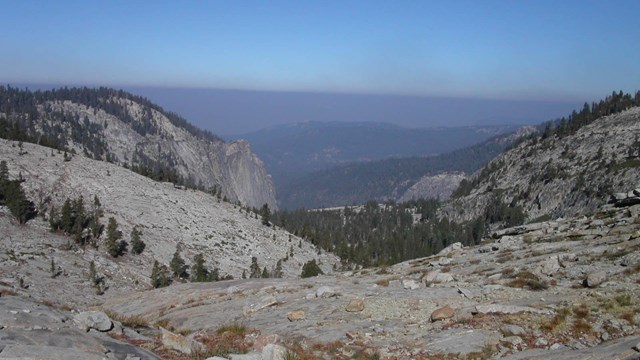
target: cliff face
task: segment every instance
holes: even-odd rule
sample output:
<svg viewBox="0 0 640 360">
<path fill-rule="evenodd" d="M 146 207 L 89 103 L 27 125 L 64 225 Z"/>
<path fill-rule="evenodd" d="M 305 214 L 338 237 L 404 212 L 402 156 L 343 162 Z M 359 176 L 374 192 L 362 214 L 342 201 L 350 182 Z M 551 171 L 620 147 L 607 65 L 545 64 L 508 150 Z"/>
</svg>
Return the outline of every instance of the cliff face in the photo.
<svg viewBox="0 0 640 360">
<path fill-rule="evenodd" d="M 59 90 L 42 94 L 25 91 L 18 94 L 29 99 L 32 104 L 29 112 L 0 113 L 0 117 L 19 124 L 33 136 L 51 136 L 66 147 L 94 158 L 132 167 L 144 167 L 152 171 L 173 171 L 187 183 L 207 189 L 215 187 L 232 202 L 240 201 L 244 205 L 259 207 L 266 203 L 272 208 L 276 208 L 275 191 L 272 179 L 267 172 L 263 163 L 252 151 L 247 142 L 226 143 L 214 135 L 195 128 L 176 115 L 167 112 L 146 100 L 124 92 L 101 88 L 97 89 L 85 89 Z"/>
<path fill-rule="evenodd" d="M 479 216 L 494 196 L 500 197 L 503 203 L 521 207 L 529 221 L 540 218 L 552 218 L 574 216 L 595 210 L 607 202 L 612 193 L 624 192 L 636 188 L 640 180 L 640 107 L 635 107 L 619 113 L 600 118 L 567 136 L 561 137 L 555 135 L 525 141 L 518 146 L 500 155 L 470 179 L 475 184 L 467 195 L 454 200 L 445 207 L 444 212 L 454 220 L 467 220 Z"/>
</svg>

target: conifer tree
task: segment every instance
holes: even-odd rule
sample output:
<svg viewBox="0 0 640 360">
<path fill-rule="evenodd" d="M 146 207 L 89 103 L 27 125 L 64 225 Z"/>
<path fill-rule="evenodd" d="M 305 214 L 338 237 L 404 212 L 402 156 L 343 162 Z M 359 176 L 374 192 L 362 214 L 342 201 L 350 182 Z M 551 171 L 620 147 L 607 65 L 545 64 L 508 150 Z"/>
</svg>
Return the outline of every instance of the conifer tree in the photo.
<svg viewBox="0 0 640 360">
<path fill-rule="evenodd" d="M 134 227 L 131 233 L 131 241 L 132 253 L 135 254 L 141 254 L 144 250 L 146 246 L 146 245 L 142 240 L 141 241 L 142 231 L 138 230 L 137 226 L 134 226 Z"/>
<path fill-rule="evenodd" d="M 205 282 L 209 280 L 209 272 L 205 265 L 205 261 L 203 255 L 200 253 L 194 256 L 193 260 L 193 264 L 191 268 L 191 282 Z"/>
<path fill-rule="evenodd" d="M 116 257 L 123 255 L 126 250 L 127 244 L 124 240 L 120 240 L 122 237 L 122 232 L 118 228 L 118 224 L 114 217 L 110 217 L 108 221 L 107 232 L 107 239 L 105 240 L 105 244 L 108 252 L 111 256 Z"/>
<path fill-rule="evenodd" d="M 261 271 L 257 261 L 257 259 L 254 255 L 254 257 L 252 257 L 252 261 L 250 267 L 250 278 L 260 278 L 262 274 L 261 275 Z"/>
<path fill-rule="evenodd" d="M 165 265 L 161 265 L 156 259 L 153 265 L 151 276 L 151 285 L 155 288 L 159 288 L 168 286 L 171 282 L 169 275 L 169 272 Z"/>
<path fill-rule="evenodd" d="M 182 279 L 186 279 L 190 276 L 187 271 L 187 266 L 182 258 L 180 254 L 181 249 L 179 244 L 178 244 L 175 251 L 170 263 L 170 267 L 174 277 Z"/>
</svg>

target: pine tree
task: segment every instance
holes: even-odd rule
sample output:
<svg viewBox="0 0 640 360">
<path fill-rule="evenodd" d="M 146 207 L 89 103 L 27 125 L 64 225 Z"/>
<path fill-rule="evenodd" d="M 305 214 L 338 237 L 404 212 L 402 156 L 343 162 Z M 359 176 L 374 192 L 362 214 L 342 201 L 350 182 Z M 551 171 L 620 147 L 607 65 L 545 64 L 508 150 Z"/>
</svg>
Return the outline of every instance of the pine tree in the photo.
<svg viewBox="0 0 640 360">
<path fill-rule="evenodd" d="M 200 252 L 199 254 L 195 255 L 193 259 L 193 264 L 191 268 L 191 282 L 205 282 L 209 280 L 209 272 L 205 265 L 205 261 L 203 256 Z"/>
<path fill-rule="evenodd" d="M 142 233 L 135 225 L 131 233 L 131 241 L 132 253 L 135 254 L 141 254 L 144 250 L 146 246 L 146 245 L 141 239 Z"/>
<path fill-rule="evenodd" d="M 301 276 L 303 278 L 311 277 L 316 276 L 320 274 L 323 274 L 323 272 L 317 264 L 314 258 L 303 265 Z"/>
<path fill-rule="evenodd" d="M 151 276 L 151 285 L 155 288 L 159 288 L 168 286 L 171 282 L 169 275 L 169 272 L 165 265 L 160 265 L 156 259 L 153 265 Z"/>
<path fill-rule="evenodd" d="M 283 271 L 282 265 L 282 261 L 281 259 L 277 261 L 276 267 L 273 273 L 273 277 L 278 278 L 282 278 L 284 274 Z"/>
<path fill-rule="evenodd" d="M 262 207 L 260 211 L 261 218 L 262 224 L 266 226 L 270 226 L 270 221 L 271 213 L 267 203 L 265 203 Z"/>
<path fill-rule="evenodd" d="M 250 278 L 260 278 L 262 274 L 259 266 L 256 257 L 252 257 L 252 261 L 250 267 Z"/>
<path fill-rule="evenodd" d="M 270 275 L 268 271 L 266 265 L 263 269 L 263 270 L 260 277 L 263 278 L 269 278 L 270 276 Z"/>
<path fill-rule="evenodd" d="M 123 255 L 126 250 L 127 244 L 124 240 L 120 240 L 122 237 L 122 232 L 118 228 L 118 224 L 114 217 L 110 217 L 108 221 L 107 232 L 107 239 L 105 240 L 105 244 L 107 248 L 107 251 L 111 256 L 116 257 Z"/>
<path fill-rule="evenodd" d="M 181 249 L 179 244 L 178 244 L 175 251 L 171 261 L 170 266 L 173 276 L 181 279 L 185 279 L 189 277 L 187 270 L 187 266 L 182 258 L 180 254 Z"/>
</svg>

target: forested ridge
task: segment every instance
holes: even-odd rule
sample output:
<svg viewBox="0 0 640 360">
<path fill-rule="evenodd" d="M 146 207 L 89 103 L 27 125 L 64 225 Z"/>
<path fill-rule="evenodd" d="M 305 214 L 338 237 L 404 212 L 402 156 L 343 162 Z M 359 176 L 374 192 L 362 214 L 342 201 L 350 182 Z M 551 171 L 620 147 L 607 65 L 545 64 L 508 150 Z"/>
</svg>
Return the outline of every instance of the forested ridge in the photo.
<svg viewBox="0 0 640 360">
<path fill-rule="evenodd" d="M 157 111 L 166 117 L 175 126 L 186 130 L 195 137 L 215 141 L 224 141 L 209 131 L 199 129 L 177 114 L 166 111 L 146 98 L 123 91 L 104 87 L 96 88 L 64 88 L 42 91 L 33 91 L 6 86 L 0 86 L 0 137 L 6 139 L 34 143 L 64 151 L 75 152 L 68 144 L 74 142 L 82 145 L 85 156 L 95 159 L 118 163 L 138 173 L 159 181 L 167 181 L 186 186 L 196 188 L 197 184 L 192 180 L 181 176 L 175 168 L 175 159 L 167 157 L 159 161 L 152 160 L 141 151 L 134 152 L 130 161 L 118 159 L 109 151 L 109 147 L 102 134 L 107 125 L 88 121 L 86 117 L 82 117 L 77 113 L 70 113 L 59 109 L 51 104 L 68 101 L 86 106 L 95 113 L 102 111 L 121 120 L 142 136 L 157 134 L 159 130 L 151 111 Z M 138 104 L 143 108 L 142 116 L 137 120 L 130 114 L 122 100 L 129 100 Z"/>
</svg>

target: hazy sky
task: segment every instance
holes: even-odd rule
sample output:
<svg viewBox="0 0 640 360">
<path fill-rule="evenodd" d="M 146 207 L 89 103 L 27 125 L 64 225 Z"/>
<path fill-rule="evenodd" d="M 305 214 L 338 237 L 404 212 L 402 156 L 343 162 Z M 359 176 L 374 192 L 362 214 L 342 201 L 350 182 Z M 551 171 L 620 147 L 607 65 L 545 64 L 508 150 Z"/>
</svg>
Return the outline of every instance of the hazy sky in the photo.
<svg viewBox="0 0 640 360">
<path fill-rule="evenodd" d="M 640 20 L 640 1 L 539 0 L 467 1 L 324 0 L 320 1 L 131 1 L 63 1 L 0 0 L 2 31 L 0 38 L 0 83 L 57 83 L 122 86 L 151 86 L 395 94 L 503 99 L 567 100 L 572 101 L 594 99 L 618 89 L 633 91 L 640 85 Z"/>
</svg>

